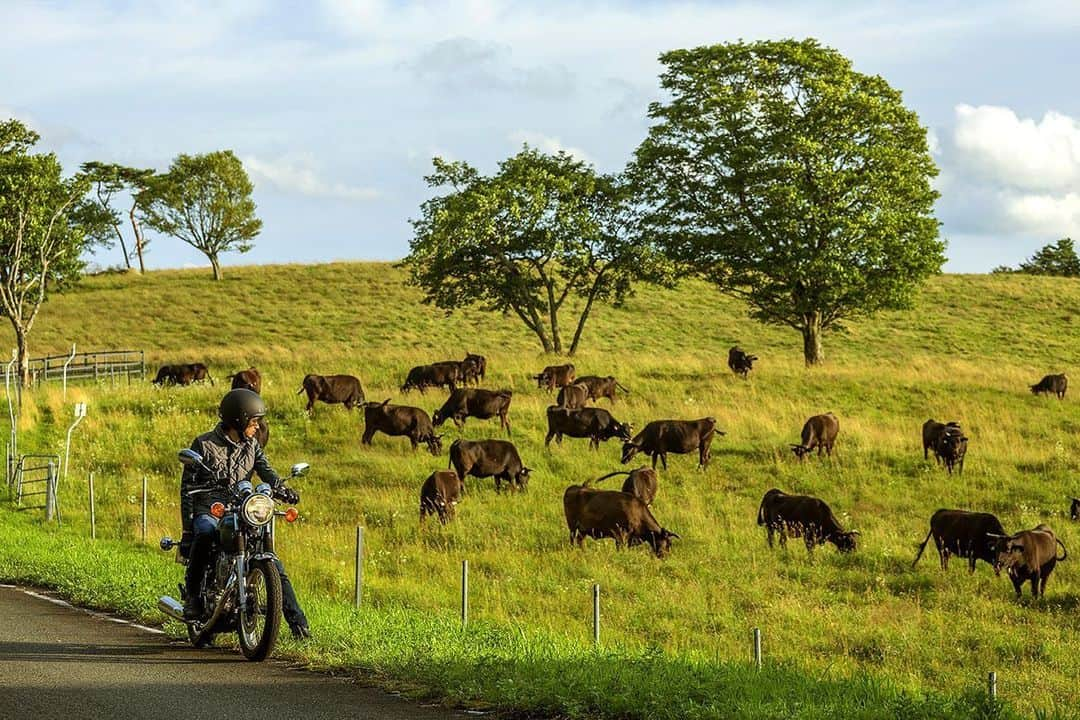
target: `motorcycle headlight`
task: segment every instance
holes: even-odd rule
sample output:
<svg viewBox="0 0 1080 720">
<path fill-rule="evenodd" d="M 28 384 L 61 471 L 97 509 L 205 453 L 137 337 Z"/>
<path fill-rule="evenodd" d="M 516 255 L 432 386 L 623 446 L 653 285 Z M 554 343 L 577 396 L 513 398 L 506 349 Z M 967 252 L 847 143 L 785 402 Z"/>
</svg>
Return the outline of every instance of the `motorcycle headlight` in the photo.
<svg viewBox="0 0 1080 720">
<path fill-rule="evenodd" d="M 248 497 L 245 501 L 242 507 L 242 513 L 245 521 L 254 526 L 262 526 L 268 524 L 273 517 L 274 503 L 270 497 L 259 493 L 255 493 Z"/>
</svg>

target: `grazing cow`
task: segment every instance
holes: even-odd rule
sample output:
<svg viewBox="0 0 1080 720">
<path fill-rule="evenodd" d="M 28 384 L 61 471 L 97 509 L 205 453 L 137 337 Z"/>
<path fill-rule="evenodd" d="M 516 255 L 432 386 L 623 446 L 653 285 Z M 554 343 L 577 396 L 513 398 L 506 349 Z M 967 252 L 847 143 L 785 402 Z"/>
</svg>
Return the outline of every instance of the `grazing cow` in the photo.
<svg viewBox="0 0 1080 720">
<path fill-rule="evenodd" d="M 214 381 L 210 375 L 207 366 L 202 363 L 165 365 L 161 367 L 152 383 L 156 385 L 171 384 L 185 386 L 198 381 L 208 380 L 213 387 Z"/>
<path fill-rule="evenodd" d="M 512 390 L 493 391 L 477 388 L 459 388 L 453 392 L 440 409 L 436 410 L 432 416 L 435 426 L 440 426 L 448 419 L 452 419 L 457 427 L 462 428 L 467 417 L 475 417 L 481 419 L 489 419 L 498 415 L 500 422 L 500 427 L 505 428 L 509 436 L 511 429 L 508 414 L 512 397 Z"/>
<path fill-rule="evenodd" d="M 1073 496 L 1070 509 L 1070 517 L 1073 521 L 1080 520 L 1080 498 L 1074 498 Z"/>
<path fill-rule="evenodd" d="M 561 446 L 563 434 L 573 438 L 590 438 L 590 448 L 598 449 L 599 443 L 616 437 L 628 442 L 631 437 L 631 427 L 616 420 L 607 410 L 600 408 L 584 408 L 572 409 L 556 406 L 549 406 L 547 410 L 548 430 L 544 446 L 549 447 L 553 436 Z"/>
<path fill-rule="evenodd" d="M 753 368 L 753 362 L 758 360 L 757 356 L 750 355 L 736 345 L 729 350 L 728 365 L 731 370 L 745 379 L 748 374 Z"/>
<path fill-rule="evenodd" d="M 372 438 L 377 431 L 392 436 L 407 436 L 414 452 L 420 443 L 426 443 L 432 455 L 439 456 L 442 449 L 441 436 L 436 435 L 430 418 L 424 410 L 414 407 L 390 405 L 388 399 L 380 403 L 371 402 L 364 404 L 365 429 L 362 438 L 362 444 L 371 445 Z"/>
<path fill-rule="evenodd" d="M 1030 530 L 1026 530 L 1009 536 L 997 536 L 995 570 L 998 574 L 1004 568 L 1013 584 L 1018 600 L 1022 594 L 1022 585 L 1030 580 L 1033 597 L 1045 596 L 1045 585 L 1057 562 L 1067 560 L 1067 551 L 1063 543 L 1055 535 L 1049 526 L 1041 524 Z M 1063 556 L 1057 558 L 1057 548 L 1060 544 Z"/>
<path fill-rule="evenodd" d="M 533 376 L 537 381 L 539 388 L 546 388 L 549 392 L 553 390 L 557 387 L 563 387 L 571 384 L 576 380 L 575 368 L 573 364 L 565 364 L 557 366 L 547 366 L 540 374 Z"/>
<path fill-rule="evenodd" d="M 473 383 L 478 385 L 486 377 L 486 359 L 483 355 L 473 354 L 467 352 L 464 360 L 459 364 L 460 370 L 461 380 L 463 384 Z"/>
<path fill-rule="evenodd" d="M 698 468 L 704 469 L 707 465 L 711 455 L 710 447 L 714 434 L 724 435 L 725 431 L 715 430 L 716 418 L 709 417 L 690 421 L 676 420 L 661 420 L 650 422 L 637 436 L 623 445 L 622 463 L 627 464 L 639 451 L 652 457 L 652 468 L 655 469 L 657 458 L 661 460 L 664 470 L 667 470 L 667 454 L 671 452 L 681 454 L 693 452 L 696 448 L 700 454 Z"/>
<path fill-rule="evenodd" d="M 786 547 L 787 536 L 802 537 L 809 553 L 817 546 L 831 541 L 841 553 L 855 551 L 857 531 L 844 531 L 825 502 L 813 496 L 789 495 L 774 487 L 765 494 L 759 508 L 757 524 L 767 528 L 767 544 L 772 548 L 774 533 L 779 532 L 781 546 Z"/>
<path fill-rule="evenodd" d="M 441 470 L 431 473 L 423 484 L 420 493 L 420 506 L 419 511 L 420 523 L 424 522 L 427 514 L 438 514 L 440 522 L 444 525 L 454 519 L 456 506 L 461 498 L 463 487 L 462 481 L 454 471 L 446 470 Z"/>
<path fill-rule="evenodd" d="M 816 415 L 809 418 L 803 426 L 801 434 L 801 444 L 790 446 L 800 461 L 815 448 L 817 448 L 819 457 L 823 451 L 830 457 L 839 431 L 839 421 L 832 412 L 822 415 Z"/>
<path fill-rule="evenodd" d="M 627 475 L 621 490 L 638 498 L 649 507 L 655 498 L 658 487 L 658 478 L 655 470 L 643 466 L 630 471 L 617 471 L 598 478 L 592 482 L 597 483 L 614 476 L 621 475 Z"/>
<path fill-rule="evenodd" d="M 351 411 L 355 406 L 364 404 L 365 398 L 359 379 L 353 376 L 343 374 L 326 376 L 313 374 L 308 374 L 304 378 L 297 394 L 307 393 L 308 400 L 305 410 L 310 413 L 316 400 L 329 404 L 344 404 L 347 409 Z"/>
<path fill-rule="evenodd" d="M 1034 394 L 1054 393 L 1059 400 L 1064 398 L 1068 384 L 1067 375 L 1063 374 L 1046 375 L 1037 384 L 1030 386 L 1031 392 Z"/>
<path fill-rule="evenodd" d="M 585 485 L 575 485 L 567 488 L 564 494 L 564 510 L 572 544 L 575 540 L 580 548 L 586 535 L 595 539 L 614 538 L 617 548 L 647 543 L 658 558 L 663 558 L 670 552 L 672 539 L 680 538 L 677 534 L 667 530 L 658 523 L 647 505 L 638 498 L 626 492 L 596 490 Z"/>
<path fill-rule="evenodd" d="M 231 380 L 231 389 L 247 389 L 261 395 L 261 374 L 255 367 L 251 367 L 246 370 L 245 369 L 227 377 Z"/>
<path fill-rule="evenodd" d="M 589 398 L 589 387 L 583 384 L 576 383 L 560 388 L 557 398 L 557 406 L 573 409 L 585 407 L 586 403 Z"/>
<path fill-rule="evenodd" d="M 574 384 L 586 386 L 588 390 L 588 399 L 599 401 L 600 398 L 608 398 L 613 404 L 615 400 L 616 389 L 620 389 L 628 394 L 630 392 L 617 381 L 615 377 L 611 376 L 602 377 L 596 376 L 582 376 L 575 379 Z"/>
<path fill-rule="evenodd" d="M 996 556 L 995 548 L 996 538 L 1006 534 L 999 520 L 993 514 L 961 510 L 939 509 L 930 517 L 930 528 L 927 536 L 922 543 L 913 562 L 912 567 L 919 561 L 927 544 L 932 536 L 939 555 L 941 569 L 946 571 L 950 555 L 968 559 L 969 572 L 974 572 L 977 559 L 994 565 Z"/>
<path fill-rule="evenodd" d="M 501 485 L 504 480 L 512 489 L 521 490 L 527 489 L 530 469 L 524 465 L 515 446 L 510 441 L 494 440 L 473 441 L 458 439 L 451 444 L 449 455 L 449 466 L 453 467 L 462 481 L 469 475 L 479 478 L 494 477 L 496 491 L 501 491 Z"/>
<path fill-rule="evenodd" d="M 403 394 L 413 389 L 417 389 L 423 394 L 428 387 L 448 387 L 451 392 L 457 389 L 457 383 L 462 381 L 462 367 L 464 363 L 456 361 L 443 361 L 427 365 L 422 365 L 414 367 L 410 370 L 404 383 L 400 389 Z"/>
</svg>

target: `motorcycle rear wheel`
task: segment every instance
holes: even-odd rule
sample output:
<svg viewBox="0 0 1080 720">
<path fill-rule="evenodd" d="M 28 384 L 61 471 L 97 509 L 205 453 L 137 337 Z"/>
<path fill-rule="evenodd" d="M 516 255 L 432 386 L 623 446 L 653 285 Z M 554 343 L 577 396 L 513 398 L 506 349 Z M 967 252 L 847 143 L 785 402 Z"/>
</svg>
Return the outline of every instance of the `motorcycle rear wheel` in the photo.
<svg viewBox="0 0 1080 720">
<path fill-rule="evenodd" d="M 253 661 L 262 661 L 269 655 L 275 645 L 282 617 L 282 593 L 280 576 L 275 563 L 268 560 L 262 559 L 252 561 L 245 579 L 247 600 L 246 607 L 239 608 L 238 637 L 242 652 L 247 659 Z"/>
</svg>

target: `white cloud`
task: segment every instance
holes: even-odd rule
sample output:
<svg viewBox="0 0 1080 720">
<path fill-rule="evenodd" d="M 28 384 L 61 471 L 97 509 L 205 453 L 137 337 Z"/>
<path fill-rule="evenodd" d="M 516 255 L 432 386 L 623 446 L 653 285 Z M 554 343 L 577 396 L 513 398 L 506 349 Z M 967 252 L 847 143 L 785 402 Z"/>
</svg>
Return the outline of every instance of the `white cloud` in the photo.
<svg viewBox="0 0 1080 720">
<path fill-rule="evenodd" d="M 1070 192 L 1064 195 L 1025 195 L 1006 197 L 1004 208 L 1006 214 L 1015 224 L 1017 228 L 1025 232 L 1042 234 L 1052 239 L 1064 236 L 1080 238 L 1080 192 Z"/>
<path fill-rule="evenodd" d="M 1080 122 L 1066 115 L 1048 110 L 1040 121 L 1029 118 L 1020 118 L 1011 108 L 994 106 L 973 106 L 962 104 L 956 107 L 955 145 L 960 161 L 969 165 L 972 170 L 1006 186 L 1034 190 L 1053 190 L 1080 186 Z"/>
<path fill-rule="evenodd" d="M 337 182 L 329 182 L 320 177 L 317 172 L 314 159 L 309 155 L 291 155 L 272 160 L 265 160 L 251 155 L 242 158 L 244 166 L 252 176 L 256 185 L 265 182 L 283 191 L 297 193 L 305 196 L 357 200 L 370 200 L 379 196 L 379 192 L 372 188 L 352 186 Z"/>
<path fill-rule="evenodd" d="M 594 165 L 595 161 L 583 150 L 579 148 L 565 145 L 560 138 L 548 136 L 538 132 L 521 130 L 509 134 L 508 139 L 516 145 L 526 144 L 547 153 L 552 154 L 559 152 L 564 152 L 583 162 Z"/>
</svg>

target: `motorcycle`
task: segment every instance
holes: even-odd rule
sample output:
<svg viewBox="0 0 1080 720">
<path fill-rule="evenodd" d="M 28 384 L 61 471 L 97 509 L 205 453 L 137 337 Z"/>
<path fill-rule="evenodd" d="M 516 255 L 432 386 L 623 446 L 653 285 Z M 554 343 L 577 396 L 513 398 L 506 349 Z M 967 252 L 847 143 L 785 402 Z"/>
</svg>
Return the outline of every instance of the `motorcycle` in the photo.
<svg viewBox="0 0 1080 720">
<path fill-rule="evenodd" d="M 189 641 L 198 649 L 212 644 L 215 635 L 236 630 L 243 655 L 249 660 L 262 661 L 271 653 L 276 642 L 282 616 L 282 591 L 274 545 L 273 519 L 282 516 L 289 524 L 297 519 L 299 513 L 291 507 L 283 511 L 276 508 L 273 488 L 265 483 L 255 486 L 246 480 L 225 489 L 221 484 L 189 491 L 189 495 L 224 491 L 232 495 L 227 503 L 214 502 L 209 513 L 219 519 L 218 536 L 200 586 L 203 614 L 198 620 L 184 621 L 185 584 L 179 584 L 181 601 L 165 596 L 159 599 L 158 608 L 170 617 L 186 624 Z M 217 480 L 218 476 L 204 464 L 202 457 L 192 449 L 179 451 L 179 459 L 185 465 L 198 467 Z M 296 463 L 286 480 L 305 475 L 310 465 L 306 463 Z M 165 536 L 159 543 L 164 552 L 183 544 Z M 186 565 L 188 561 L 182 547 L 178 549 L 177 562 Z"/>
</svg>

